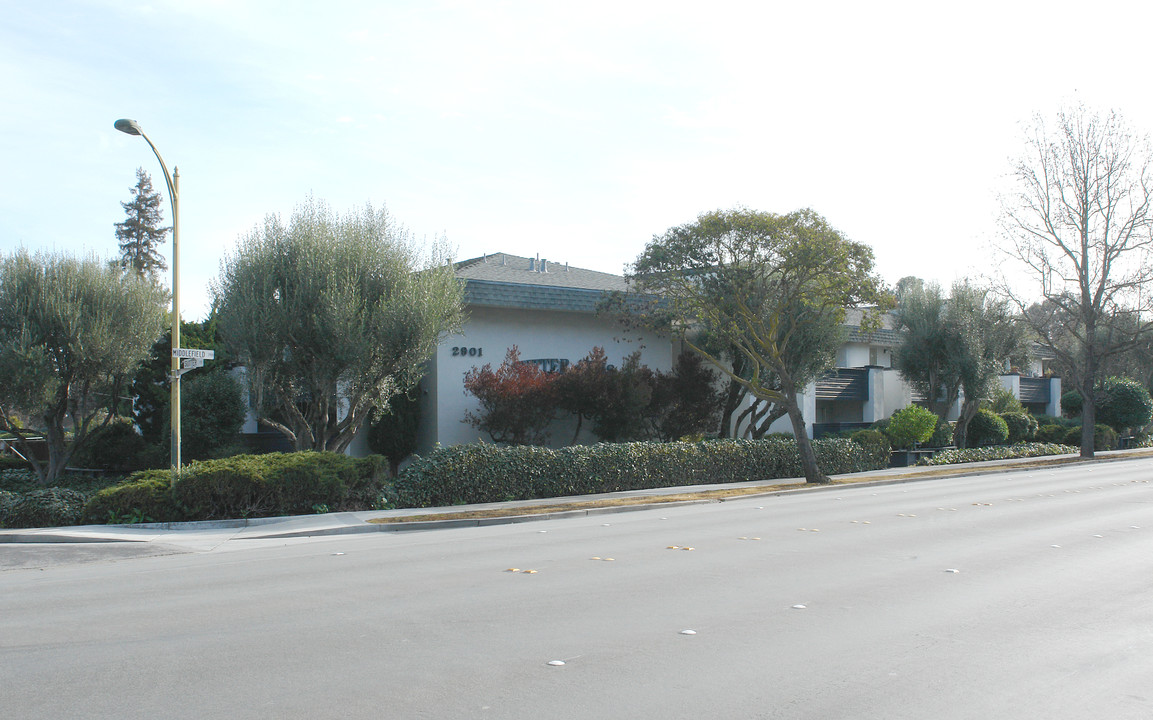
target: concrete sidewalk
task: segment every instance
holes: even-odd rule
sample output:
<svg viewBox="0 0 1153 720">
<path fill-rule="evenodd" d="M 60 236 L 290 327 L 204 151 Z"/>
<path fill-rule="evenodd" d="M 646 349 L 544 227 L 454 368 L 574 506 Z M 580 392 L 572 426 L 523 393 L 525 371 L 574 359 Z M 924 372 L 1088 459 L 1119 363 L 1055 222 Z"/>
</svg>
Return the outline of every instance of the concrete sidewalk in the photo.
<svg viewBox="0 0 1153 720">
<path fill-rule="evenodd" d="M 646 498 L 700 494 L 724 489 L 765 487 L 764 493 L 753 493 L 742 497 L 845 489 L 847 485 L 877 485 L 996 472 L 1006 472 L 1031 467 L 1082 462 L 1076 454 L 1035 458 L 1023 458 L 933 467 L 892 468 L 832 477 L 833 485 L 808 485 L 800 478 L 626 491 L 602 494 L 446 507 L 336 513 L 282 517 L 171 523 L 147 523 L 131 525 L 100 525 L 0 530 L 0 543 L 44 544 L 65 543 L 154 543 L 194 549 L 210 549 L 231 541 L 428 530 L 526 522 L 556 518 L 635 511 L 661 506 L 668 507 L 670 503 L 645 502 Z M 369 523 L 375 519 L 446 515 L 483 511 L 501 511 L 502 517 L 431 519 L 411 522 Z M 1093 463 L 1153 456 L 1153 448 L 1098 453 Z M 634 499 L 635 504 L 579 508 L 580 504 L 606 500 L 620 501 Z M 535 507 L 576 504 L 578 508 L 552 512 L 533 512 Z M 703 497 L 680 500 L 677 504 L 719 502 L 716 498 Z"/>
</svg>

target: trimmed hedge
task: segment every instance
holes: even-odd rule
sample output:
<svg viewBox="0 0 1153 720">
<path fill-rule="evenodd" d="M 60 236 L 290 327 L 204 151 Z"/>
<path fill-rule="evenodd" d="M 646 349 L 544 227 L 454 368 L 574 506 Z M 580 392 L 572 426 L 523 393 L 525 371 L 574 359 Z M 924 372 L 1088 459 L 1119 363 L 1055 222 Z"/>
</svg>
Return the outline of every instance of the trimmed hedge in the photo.
<svg viewBox="0 0 1153 720">
<path fill-rule="evenodd" d="M 890 461 L 892 447 L 888 436 L 880 430 L 862 429 L 851 433 L 849 439 L 865 449 L 879 467 L 887 467 Z"/>
<path fill-rule="evenodd" d="M 314 513 L 320 511 L 347 511 L 372 509 L 383 506 L 387 461 L 379 455 L 355 459 L 336 453 L 300 452 L 243 455 L 194 463 L 184 469 L 174 490 L 171 485 L 169 470 L 151 470 L 134 473 L 123 484 L 100 491 L 85 507 L 85 517 L 92 522 L 118 522 L 122 517 L 145 518 L 156 522 L 277 516 Z"/>
<path fill-rule="evenodd" d="M 427 457 L 416 456 L 395 481 L 395 504 L 399 507 L 444 506 L 579 495 L 641 489 L 799 477 L 803 474 L 795 442 L 791 439 L 772 438 L 760 440 L 720 440 L 700 442 L 643 442 L 573 446 L 555 449 L 532 446 L 503 447 L 482 443 L 439 448 Z M 821 470 L 830 475 L 883 468 L 874 455 L 854 442 L 842 439 L 823 439 L 812 442 Z"/>
<path fill-rule="evenodd" d="M 171 495 L 171 470 L 146 470 L 132 474 L 121 484 L 99 491 L 89 500 L 84 509 L 84 517 L 88 522 L 118 524 L 125 517 L 155 522 L 173 522 L 187 519 L 186 514 L 175 504 Z"/>
</svg>

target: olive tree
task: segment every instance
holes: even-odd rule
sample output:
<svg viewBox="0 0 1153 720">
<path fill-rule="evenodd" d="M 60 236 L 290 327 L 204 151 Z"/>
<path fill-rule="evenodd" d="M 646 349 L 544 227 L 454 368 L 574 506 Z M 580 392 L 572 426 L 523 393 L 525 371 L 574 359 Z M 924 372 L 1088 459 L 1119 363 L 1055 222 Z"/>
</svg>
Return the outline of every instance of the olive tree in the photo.
<svg viewBox="0 0 1153 720">
<path fill-rule="evenodd" d="M 754 397 L 784 406 L 792 424 L 807 482 L 828 482 L 817 465 L 798 399 L 806 385 L 832 366 L 847 307 L 867 306 L 862 329 L 875 329 L 889 300 L 873 270 L 873 252 L 868 246 L 850 241 L 813 210 L 802 210 L 784 215 L 740 209 L 701 214 L 696 221 L 655 236 L 634 264 L 629 278 L 639 292 L 662 297 L 683 328 L 699 328 L 740 355 L 747 364 L 744 372 L 736 372 L 729 363 L 695 343 L 691 333 L 685 333 L 685 344 L 697 351 L 732 380 L 746 388 Z"/>
<path fill-rule="evenodd" d="M 148 359 L 153 341 L 160 333 L 165 320 L 163 290 L 133 274 L 127 274 L 93 257 L 79 259 L 58 254 L 30 253 L 22 249 L 0 260 L 0 428 L 14 435 L 16 444 L 31 462 L 41 484 L 50 485 L 60 476 L 76 449 L 82 445 L 91 431 L 111 421 L 122 392 L 140 364 Z M 47 446 L 46 463 L 31 452 L 31 439 L 42 434 Z M 23 418 L 23 427 L 12 418 Z"/>
<path fill-rule="evenodd" d="M 1148 309 L 1151 294 L 1142 291 L 1153 277 L 1149 253 L 1153 246 L 1153 153 L 1147 136 L 1134 134 L 1116 113 L 1101 115 L 1079 106 L 1059 113 L 1051 130 L 1038 116 L 1026 143 L 1026 151 L 1013 168 L 1019 190 L 1002 199 L 1002 225 L 1006 252 L 1033 282 L 1031 292 L 1022 291 L 1006 278 L 1002 289 L 1022 313 L 1041 343 L 1053 353 L 1067 385 L 1079 391 L 1083 398 L 1081 456 L 1093 457 L 1097 399 L 1102 366 L 1111 358 L 1132 348 L 1153 330 Z M 1042 299 L 1035 303 L 1038 288 Z"/>
<path fill-rule="evenodd" d="M 384 211 L 367 206 L 340 216 L 324 203 L 310 198 L 295 209 L 287 224 L 274 215 L 242 239 L 234 255 L 226 258 L 214 289 L 221 335 L 237 359 L 247 367 L 259 422 L 284 434 L 298 449 L 344 451 L 368 417 L 387 411 L 389 398 L 412 388 L 420 379 L 425 364 L 448 333 L 460 328 L 463 290 L 442 250 L 424 259 L 405 230 Z"/>
<path fill-rule="evenodd" d="M 967 339 L 959 331 L 965 327 L 950 321 L 948 300 L 937 283 L 910 282 L 914 278 L 904 278 L 898 285 L 897 307 L 895 312 L 896 328 L 902 337 L 902 343 L 894 350 L 893 361 L 902 378 L 924 397 L 929 410 L 944 421 L 949 411 L 957 401 L 961 392 L 960 351 Z"/>
<path fill-rule="evenodd" d="M 953 443 L 960 448 L 965 446 L 968 424 L 978 411 L 980 401 L 990 396 L 997 386 L 997 378 L 1009 365 L 1022 363 L 1027 357 L 1029 343 L 1026 331 L 1003 299 L 994 298 L 989 290 L 961 280 L 953 285 L 950 297 L 946 298 L 935 283 L 907 283 L 899 295 L 896 324 L 903 341 L 894 353 L 894 363 L 903 378 L 925 397 L 929 409 L 943 422 L 952 407 L 961 399 L 960 413 L 954 428 Z"/>
</svg>

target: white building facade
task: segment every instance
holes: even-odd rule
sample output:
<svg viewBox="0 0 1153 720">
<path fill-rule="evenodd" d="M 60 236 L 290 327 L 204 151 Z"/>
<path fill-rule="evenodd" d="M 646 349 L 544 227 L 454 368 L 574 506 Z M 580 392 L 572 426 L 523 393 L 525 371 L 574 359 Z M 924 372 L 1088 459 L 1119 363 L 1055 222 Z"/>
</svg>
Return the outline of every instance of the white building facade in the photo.
<svg viewBox="0 0 1153 720">
<path fill-rule="evenodd" d="M 466 421 L 467 413 L 480 413 L 479 401 L 464 391 L 465 374 L 488 363 L 498 368 L 510 347 L 517 346 L 521 361 L 535 362 L 549 370 L 560 370 L 585 358 L 594 347 L 602 347 L 613 365 L 640 349 L 640 362 L 655 371 L 669 372 L 682 348 L 677 340 L 650 333 L 626 332 L 614 317 L 598 314 L 598 307 L 610 293 L 628 291 L 622 276 L 576 268 L 542 259 L 498 253 L 455 263 L 456 275 L 464 283 L 465 319 L 461 331 L 447 338 L 437 349 L 420 384 L 417 453 L 426 454 L 439 444 L 445 446 L 492 439 Z M 861 311 L 849 310 L 846 319 L 846 340 L 837 352 L 836 368 L 808 386 L 799 399 L 810 437 L 867 426 L 921 400 L 893 367 L 892 355 L 902 339 L 888 316 L 878 331 L 867 334 L 860 331 Z M 1034 368 L 1001 376 L 1002 385 L 1016 395 L 1032 412 L 1059 415 L 1060 379 L 1040 377 L 1040 362 Z M 262 431 L 251 414 L 243 431 L 256 448 L 287 449 L 280 433 Z M 558 418 L 550 428 L 552 446 L 572 443 L 576 418 Z M 348 450 L 353 456 L 368 454 L 365 427 Z M 787 416 L 775 421 L 770 432 L 793 432 Z M 576 442 L 596 442 L 586 426 Z M 731 433 L 738 438 L 746 434 L 748 427 L 734 427 Z M 959 402 L 951 417 L 959 414 Z"/>
<path fill-rule="evenodd" d="M 674 341 L 653 335 L 626 335 L 616 320 L 596 314 L 598 305 L 610 292 L 627 290 L 623 276 L 570 267 L 543 259 L 497 253 L 456 263 L 456 275 L 465 282 L 466 318 L 461 333 L 451 336 L 438 348 L 420 388 L 420 421 L 417 440 L 418 453 L 425 454 L 438 443 L 444 446 L 491 439 L 465 421 L 466 412 L 479 412 L 479 402 L 464 391 L 465 374 L 488 363 L 498 368 L 510 347 L 517 346 L 522 361 L 534 361 L 549 369 L 559 369 L 584 359 L 595 346 L 603 347 L 611 364 L 620 364 L 624 358 L 639 349 L 642 363 L 655 371 L 670 371 L 675 357 Z M 558 418 L 551 429 L 552 444 L 568 444 L 576 427 L 573 422 Z M 583 429 L 580 441 L 596 440 Z"/>
</svg>

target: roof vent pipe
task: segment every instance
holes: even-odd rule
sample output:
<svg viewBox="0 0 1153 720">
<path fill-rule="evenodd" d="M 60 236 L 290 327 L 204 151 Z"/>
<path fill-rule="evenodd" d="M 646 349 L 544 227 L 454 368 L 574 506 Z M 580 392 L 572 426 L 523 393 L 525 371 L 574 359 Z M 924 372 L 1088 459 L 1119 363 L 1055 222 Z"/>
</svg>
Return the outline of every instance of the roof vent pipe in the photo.
<svg viewBox="0 0 1153 720">
<path fill-rule="evenodd" d="M 541 272 L 548 273 L 547 259 L 541 261 Z"/>
</svg>

